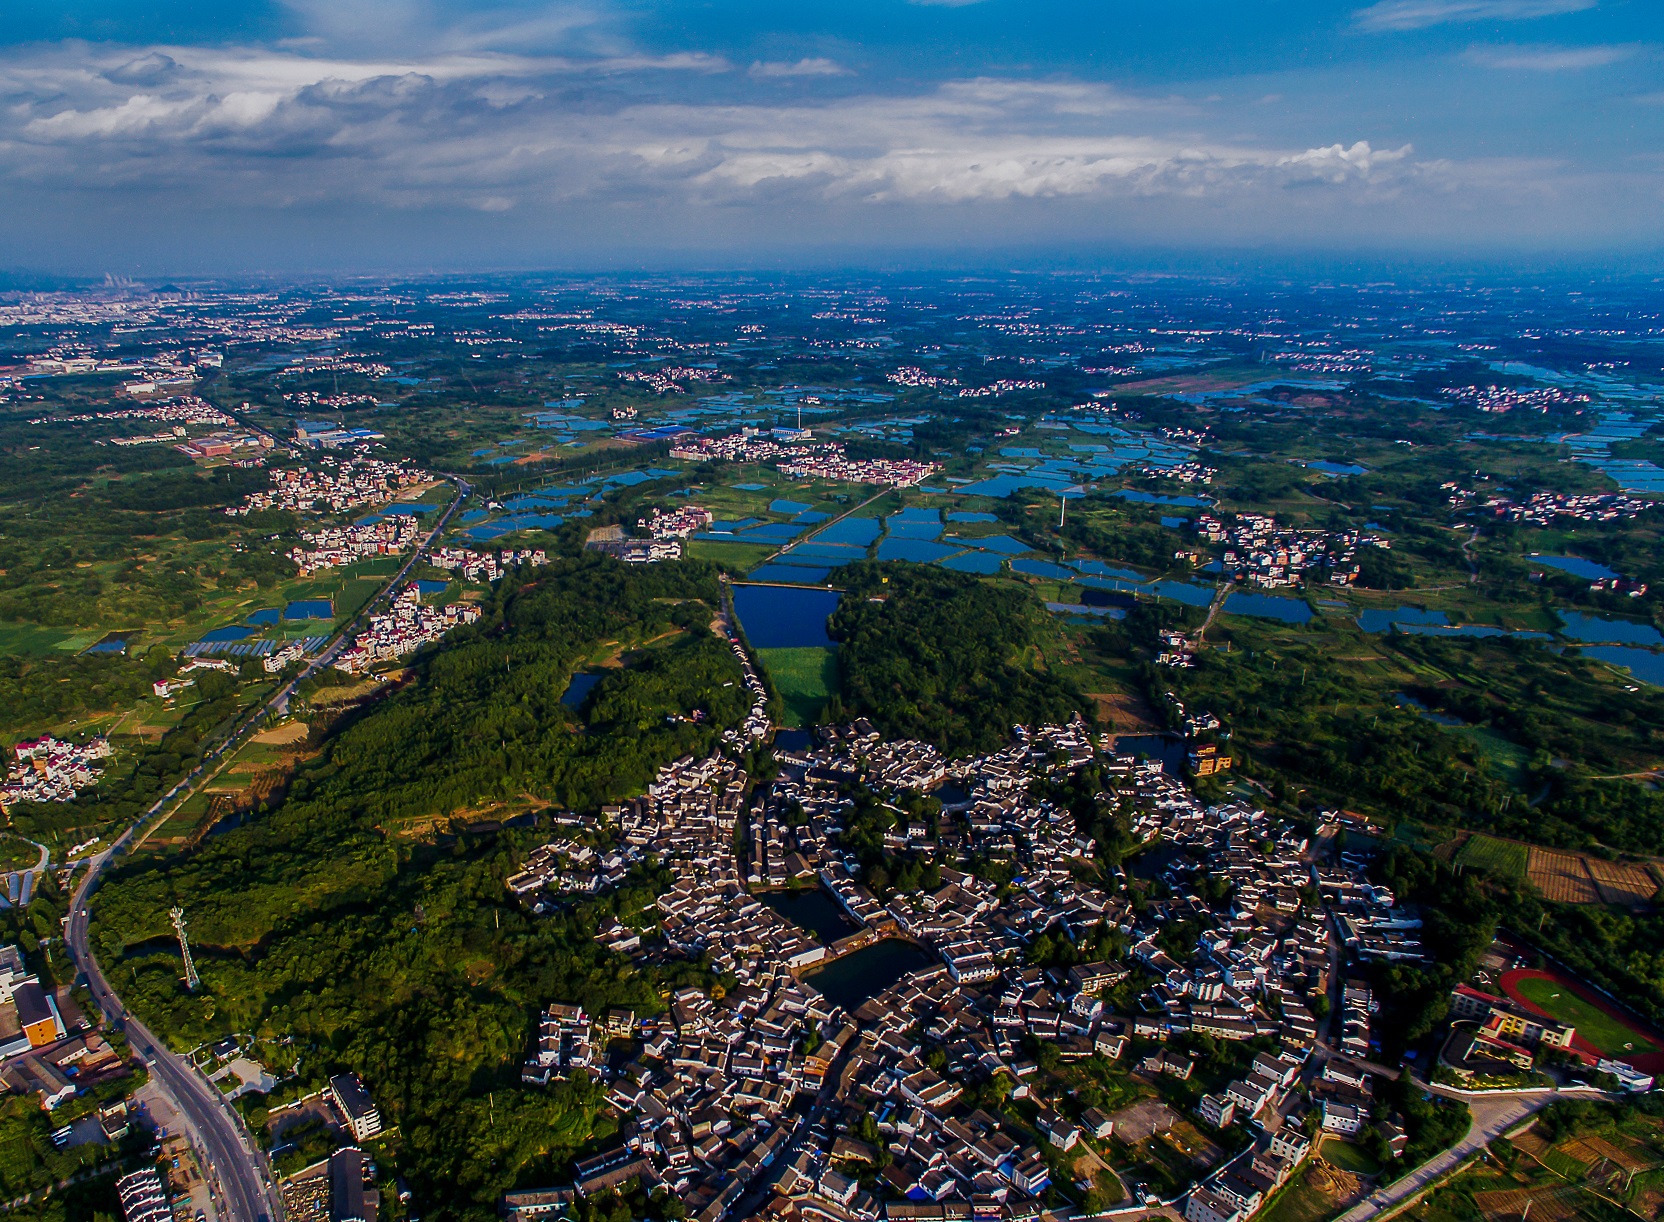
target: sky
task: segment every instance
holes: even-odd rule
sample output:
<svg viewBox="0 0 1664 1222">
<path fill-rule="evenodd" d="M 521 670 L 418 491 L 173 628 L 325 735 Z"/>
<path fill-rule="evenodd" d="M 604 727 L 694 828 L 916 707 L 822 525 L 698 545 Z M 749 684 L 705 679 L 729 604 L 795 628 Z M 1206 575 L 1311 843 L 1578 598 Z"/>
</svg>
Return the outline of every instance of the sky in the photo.
<svg viewBox="0 0 1664 1222">
<path fill-rule="evenodd" d="M 1656 260 L 1664 245 L 1664 1 L 1630 0 L 506 0 L 445 4 L 419 0 L 0 0 L 0 265 L 73 274 L 508 269 L 523 267 L 782 266 L 866 262 L 918 265 L 1015 260 L 1068 263 L 1205 252 L 1535 261 L 1576 258 Z"/>
</svg>

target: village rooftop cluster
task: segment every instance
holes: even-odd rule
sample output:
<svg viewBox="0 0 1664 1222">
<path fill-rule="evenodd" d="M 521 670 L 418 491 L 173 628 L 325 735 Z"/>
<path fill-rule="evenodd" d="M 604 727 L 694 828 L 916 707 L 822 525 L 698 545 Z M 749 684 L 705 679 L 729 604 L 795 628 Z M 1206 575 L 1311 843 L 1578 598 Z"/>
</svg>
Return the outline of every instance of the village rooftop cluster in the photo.
<svg viewBox="0 0 1664 1222">
<path fill-rule="evenodd" d="M 20 741 L 14 749 L 15 762 L 0 789 L 0 807 L 8 811 L 19 802 L 64 802 L 97 785 L 102 777 L 102 762 L 111 756 L 109 740 L 101 736 L 82 742 L 60 740 L 49 734 L 36 739 Z"/>
<path fill-rule="evenodd" d="M 856 460 L 848 458 L 840 442 L 813 443 L 783 442 L 747 429 L 723 438 L 699 438 L 681 442 L 671 452 L 672 456 L 697 461 L 719 459 L 734 462 L 772 464 L 784 475 L 800 478 L 817 478 L 843 482 L 905 487 L 917 485 L 940 470 L 940 465 L 909 460 L 877 459 Z"/>
<path fill-rule="evenodd" d="M 438 608 L 421 604 L 418 587 L 411 583 L 396 597 L 391 610 L 386 614 L 371 616 L 368 625 L 334 660 L 335 667 L 349 674 L 363 671 L 378 663 L 404 656 L 439 638 L 456 626 L 475 623 L 482 616 L 479 607 L 469 603 L 450 603 Z"/>
<path fill-rule="evenodd" d="M 595 1016 L 561 1000 L 548 1006 L 522 1076 L 534 1084 L 581 1072 L 602 1077 L 621 1124 L 622 1144 L 579 1163 L 573 1186 L 508 1194 L 505 1214 L 522 1220 L 633 1180 L 667 1187 L 700 1220 L 787 1202 L 832 1220 L 876 1219 L 889 1202 L 974 1203 L 991 1217 L 1032 1218 L 1065 1153 L 1114 1135 L 1135 1146 L 1181 1120 L 1171 1104 L 1148 1098 L 1111 1115 L 1081 1104 L 1038 1064 L 1036 1046 L 1061 1063 L 1095 1059 L 1126 1064 L 1146 1083 L 1191 1076 L 1194 1059 L 1162 1048 L 1181 1034 L 1269 1044 L 1244 1074 L 1196 1103 L 1191 1115 L 1212 1133 L 1253 1118 L 1252 1151 L 1184 1193 L 1189 1222 L 1244 1222 L 1310 1155 L 1301 1079 L 1311 1079 L 1318 1125 L 1351 1136 L 1372 1122 L 1367 1075 L 1336 1061 L 1318 1077 L 1306 1060 L 1324 1025 L 1317 1011 L 1343 961 L 1329 940 L 1332 918 L 1357 956 L 1418 958 L 1417 920 L 1364 876 L 1362 858 L 1321 865 L 1305 834 L 1240 801 L 1206 805 L 1156 763 L 1098 752 L 1080 721 L 1015 732 L 1004 750 L 951 762 L 924 743 L 885 740 L 867 723 L 823 729 L 807 749 L 777 749 L 778 779 L 757 787 L 733 758 L 684 759 L 663 768 L 643 798 L 604 810 L 598 824 L 570 816 L 571 836 L 537 851 L 509 889 L 543 911 L 562 894 L 593 894 L 623 880 L 634 861 L 659 860 L 673 873 L 653 927 L 607 923 L 597 940 L 644 963 L 696 959 L 738 983 L 721 999 L 684 988 L 657 1019 L 618 1010 Z M 1099 766 L 1108 786 L 1098 797 L 1141 843 L 1165 846 L 1161 898 L 1144 901 L 1086 883 L 1095 841 L 1039 784 Z M 933 862 L 940 882 L 917 892 L 874 893 L 844 837 L 856 809 L 852 787 L 870 787 L 896 816 L 885 846 Z M 935 960 L 847 1012 L 815 987 L 817 968 L 895 938 Z M 800 928 L 763 901 L 792 886 L 822 890 L 844 913 L 848 932 L 828 941 Z M 1028 961 L 1040 937 L 1114 941 L 1125 957 L 1045 970 Z M 1373 1002 L 1366 985 L 1347 981 L 1339 1024 L 1347 1053 L 1369 1055 Z M 998 1119 L 981 1104 L 986 1084 L 1041 1107 L 1033 1130 Z M 897 803 L 906 792 L 939 790 L 953 798 L 934 819 L 911 816 Z M 1015 875 L 1004 893 L 966 865 L 1007 861 Z M 635 1040 L 634 1059 L 615 1069 L 603 1052 L 611 1039 Z M 849 1166 L 881 1164 L 879 1193 L 862 1188 Z M 1133 1171 L 1122 1176 L 1146 1204 L 1156 1199 Z M 1403 1129 L 1389 1119 L 1382 1132 L 1402 1150 Z"/>
<path fill-rule="evenodd" d="M 314 512 L 321 508 L 338 513 L 365 506 L 383 505 L 402 490 L 433 483 L 432 476 L 406 462 L 392 462 L 364 457 L 339 461 L 326 457 L 319 460 L 316 467 L 281 468 L 270 471 L 272 486 L 269 490 L 249 494 L 240 505 L 226 508 L 226 514 L 237 516 L 268 509 L 283 509 L 300 512 Z"/>
<path fill-rule="evenodd" d="M 366 557 L 399 554 L 414 546 L 422 536 L 422 530 L 416 519 L 409 515 L 387 515 L 376 521 L 298 531 L 303 545 L 292 548 L 288 554 L 302 577 L 309 576 L 318 570 L 349 565 Z"/>
<path fill-rule="evenodd" d="M 1287 528 L 1266 514 L 1242 513 L 1234 515 L 1229 523 L 1210 513 L 1198 516 L 1196 526 L 1198 535 L 1210 542 L 1228 544 L 1221 561 L 1225 570 L 1252 584 L 1272 588 L 1298 584 L 1307 571 L 1328 569 L 1332 584 L 1350 584 L 1360 571 L 1355 559 L 1357 548 L 1366 546 L 1390 548 L 1390 539 L 1370 531 Z"/>
</svg>

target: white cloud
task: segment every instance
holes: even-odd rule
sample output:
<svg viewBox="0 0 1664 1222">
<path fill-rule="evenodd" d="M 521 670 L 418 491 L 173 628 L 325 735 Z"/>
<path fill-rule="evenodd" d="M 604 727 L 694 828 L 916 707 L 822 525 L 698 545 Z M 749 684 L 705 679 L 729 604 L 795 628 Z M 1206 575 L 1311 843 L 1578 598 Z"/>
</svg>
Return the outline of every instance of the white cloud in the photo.
<svg viewBox="0 0 1664 1222">
<path fill-rule="evenodd" d="M 1489 68 L 1542 72 L 1581 71 L 1605 66 L 1630 58 L 1640 49 L 1634 45 L 1599 45 L 1576 47 L 1541 45 L 1510 45 L 1506 46 L 1477 46 L 1469 49 L 1465 57 L 1472 62 Z"/>
<path fill-rule="evenodd" d="M 752 64 L 749 71 L 751 76 L 762 78 L 825 77 L 850 75 L 852 71 L 827 58 L 804 58 L 794 62 L 778 61 L 759 61 Z"/>
<path fill-rule="evenodd" d="M 1598 0 L 1380 0 L 1352 14 L 1357 25 L 1370 31 L 1403 31 L 1420 29 L 1444 24 L 1535 19 L 1584 11 L 1596 7 Z"/>
<path fill-rule="evenodd" d="M 1455 197 L 1466 170 L 1461 164 L 1423 161 L 1408 144 L 1387 146 L 1340 120 L 1318 127 L 1319 139 L 1265 139 L 1240 133 L 1244 114 L 1070 79 L 971 78 L 911 91 L 819 93 L 816 60 L 787 65 L 805 86 L 782 95 L 765 70 L 742 76 L 711 55 L 534 56 L 485 51 L 399 56 L 306 53 L 269 48 L 124 48 L 76 44 L 0 55 L 0 193 L 117 203 L 191 182 L 193 207 L 226 217 L 257 209 L 332 209 L 370 217 L 448 209 L 526 226 L 567 207 L 591 217 L 643 215 L 751 217 L 759 226 L 810 214 L 947 216 L 946 210 L 1074 209 L 1080 216 L 1142 210 L 1162 224 L 1180 209 L 1203 209 L 1218 223 L 1250 226 L 1299 208 L 1348 215 L 1395 200 Z"/>
</svg>

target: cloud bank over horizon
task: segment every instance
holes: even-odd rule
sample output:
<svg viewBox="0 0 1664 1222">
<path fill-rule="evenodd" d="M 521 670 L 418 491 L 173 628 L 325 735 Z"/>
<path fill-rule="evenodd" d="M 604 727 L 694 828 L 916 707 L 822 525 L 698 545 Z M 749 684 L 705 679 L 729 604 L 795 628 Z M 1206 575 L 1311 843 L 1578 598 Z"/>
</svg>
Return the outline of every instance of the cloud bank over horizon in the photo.
<svg viewBox="0 0 1664 1222">
<path fill-rule="evenodd" d="M 241 267 L 532 264 L 572 257 L 628 261 L 631 250 L 803 253 L 827 246 L 965 249 L 1128 244 L 1455 249 L 1469 243 L 1562 249 L 1658 244 L 1664 183 L 1659 110 L 1633 82 L 1656 78 L 1657 52 L 1639 22 L 1613 24 L 1590 0 L 1385 0 L 1288 37 L 1319 35 L 1334 47 L 1328 62 L 1267 45 L 1256 63 L 1196 62 L 1159 29 L 1103 64 L 1035 34 L 999 0 L 971 7 L 907 6 L 906 19 L 940 28 L 937 44 L 866 39 L 860 13 L 795 30 L 739 19 L 724 28 L 656 27 L 636 12 L 582 5 L 517 5 L 449 15 L 410 0 L 341 7 L 305 0 L 276 11 L 273 28 L 233 28 L 192 38 L 39 38 L 0 47 L 0 204 L 12 218 L 4 262 L 67 268 L 135 263 Z M 1593 113 L 1621 110 L 1630 131 L 1578 132 L 1566 97 Z M 1511 37 L 1536 25 L 1553 38 Z"/>
</svg>

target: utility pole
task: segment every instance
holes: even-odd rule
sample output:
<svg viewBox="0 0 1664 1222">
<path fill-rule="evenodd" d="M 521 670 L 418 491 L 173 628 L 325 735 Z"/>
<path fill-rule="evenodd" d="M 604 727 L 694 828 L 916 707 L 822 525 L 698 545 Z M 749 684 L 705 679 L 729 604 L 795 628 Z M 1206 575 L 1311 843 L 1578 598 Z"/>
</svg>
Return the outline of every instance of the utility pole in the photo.
<svg viewBox="0 0 1664 1222">
<path fill-rule="evenodd" d="M 189 948 L 184 908 L 176 907 L 169 912 L 179 940 L 185 971 L 185 979 L 188 991 L 194 993 L 200 988 L 200 980 Z"/>
</svg>

